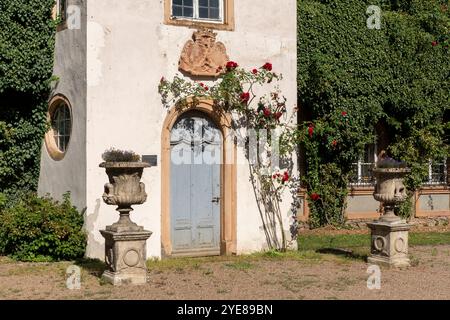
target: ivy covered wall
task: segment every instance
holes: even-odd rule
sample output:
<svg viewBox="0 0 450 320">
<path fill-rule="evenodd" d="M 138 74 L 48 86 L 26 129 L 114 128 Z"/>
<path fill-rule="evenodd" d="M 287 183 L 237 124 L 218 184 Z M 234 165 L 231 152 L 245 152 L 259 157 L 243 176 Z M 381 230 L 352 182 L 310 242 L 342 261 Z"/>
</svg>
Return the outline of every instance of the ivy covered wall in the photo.
<svg viewBox="0 0 450 320">
<path fill-rule="evenodd" d="M 51 15 L 55 0 L 1 0 L 0 5 L 0 192 L 15 198 L 20 194 L 27 191 L 36 189 L 39 172 L 39 164 L 41 143 L 46 129 L 46 115 L 50 84 L 52 74 L 54 54 L 55 24 Z"/>
<path fill-rule="evenodd" d="M 348 182 L 353 169 L 351 163 L 360 157 L 366 144 L 374 141 L 377 132 L 380 145 L 393 157 L 407 162 L 413 170 L 407 181 L 410 191 L 418 188 L 427 173 L 428 159 L 441 159 L 449 154 L 449 150 L 444 138 L 444 130 L 449 128 L 448 119 L 443 117 L 450 107 L 450 51 L 449 47 L 450 13 L 448 0 L 298 0 L 298 100 L 303 122 L 302 139 L 306 171 L 304 182 L 308 190 L 312 225 L 342 223 Z M 377 5 L 381 10 L 381 29 L 367 27 L 367 20 L 374 12 L 366 13 L 369 5 Z"/>
</svg>

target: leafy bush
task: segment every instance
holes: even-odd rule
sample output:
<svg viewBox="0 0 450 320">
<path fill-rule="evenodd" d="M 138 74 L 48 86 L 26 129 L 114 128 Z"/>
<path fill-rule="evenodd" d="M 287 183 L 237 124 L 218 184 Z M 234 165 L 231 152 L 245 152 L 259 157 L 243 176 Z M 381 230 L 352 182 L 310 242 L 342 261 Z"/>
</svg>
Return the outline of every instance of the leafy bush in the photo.
<svg viewBox="0 0 450 320">
<path fill-rule="evenodd" d="M 0 254 L 8 255 L 16 259 L 24 261 L 43 261 L 70 260 L 82 257 L 84 256 L 86 245 L 86 235 L 82 229 L 83 223 L 83 215 L 78 212 L 76 208 L 71 205 L 70 196 L 68 193 L 63 196 L 63 201 L 59 202 L 55 201 L 48 197 L 39 197 L 34 194 L 30 194 L 25 197 L 14 206 L 0 211 Z"/>
<path fill-rule="evenodd" d="M 7 200 L 7 196 L 2 193 L 0 193 L 0 210 L 2 210 L 6 205 L 8 198 Z"/>
<path fill-rule="evenodd" d="M 52 19 L 51 15 L 55 0 L 0 0 L 0 191 L 13 200 L 18 198 L 27 191 L 36 189 L 39 172 L 39 163 L 41 146 L 44 134 L 47 128 L 46 121 L 47 103 L 50 93 L 50 85 L 52 78 L 56 22 Z"/>
</svg>

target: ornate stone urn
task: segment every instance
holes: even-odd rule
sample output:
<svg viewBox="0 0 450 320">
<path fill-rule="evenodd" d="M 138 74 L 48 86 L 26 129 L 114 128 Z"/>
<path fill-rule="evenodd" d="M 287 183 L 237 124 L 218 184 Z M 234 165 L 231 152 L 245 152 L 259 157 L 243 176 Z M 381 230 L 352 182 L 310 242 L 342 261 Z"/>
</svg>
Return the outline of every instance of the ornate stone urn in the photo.
<svg viewBox="0 0 450 320">
<path fill-rule="evenodd" d="M 143 204 L 147 198 L 144 184 L 140 182 L 144 168 L 150 167 L 149 164 L 141 162 L 102 162 L 99 167 L 105 168 L 109 179 L 109 183 L 105 184 L 103 198 L 104 202 L 109 205 L 116 205 L 120 216 L 119 220 L 113 224 L 100 231 L 105 239 L 105 258 L 108 268 L 102 276 L 106 281 L 115 285 L 128 284 L 143 284 L 147 282 L 146 254 L 146 240 L 151 236 L 152 232 L 144 230 L 144 228 L 131 221 L 130 214 L 133 205 Z"/>
<path fill-rule="evenodd" d="M 380 221 L 394 222 L 401 221 L 400 217 L 396 216 L 394 212 L 395 207 L 407 200 L 408 196 L 403 181 L 406 174 L 410 172 L 410 169 L 406 168 L 375 168 L 373 172 L 377 182 L 373 196 L 374 196 L 375 200 L 382 202 L 384 207 L 384 214 L 380 219 Z"/>
<path fill-rule="evenodd" d="M 375 168 L 373 172 L 376 179 L 376 183 L 375 190 L 373 195 L 375 199 L 383 204 L 384 210 L 384 214 L 379 220 L 367 224 L 371 231 L 371 254 L 368 259 L 369 263 L 400 267 L 409 266 L 410 262 L 408 256 L 408 232 L 411 226 L 394 213 L 394 208 L 408 199 L 406 188 L 403 183 L 404 176 L 411 171 L 407 168 Z"/>
<path fill-rule="evenodd" d="M 138 226 L 130 220 L 130 212 L 134 209 L 130 206 L 142 204 L 146 201 L 147 197 L 144 183 L 140 182 L 144 168 L 150 167 L 149 163 L 139 162 L 105 162 L 100 164 L 101 167 L 105 168 L 109 179 L 109 183 L 105 184 L 104 189 L 103 199 L 106 204 L 119 206 L 116 210 L 120 213 L 119 221 L 110 226 L 106 226 L 106 230 L 119 232 L 122 231 L 143 231 L 142 227 Z"/>
</svg>

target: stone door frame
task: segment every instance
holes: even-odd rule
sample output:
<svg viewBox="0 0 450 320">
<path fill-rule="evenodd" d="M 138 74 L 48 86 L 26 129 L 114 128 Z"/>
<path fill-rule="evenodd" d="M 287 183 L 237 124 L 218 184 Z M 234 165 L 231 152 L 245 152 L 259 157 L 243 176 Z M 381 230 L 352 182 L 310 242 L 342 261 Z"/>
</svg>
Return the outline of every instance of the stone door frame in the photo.
<svg viewBox="0 0 450 320">
<path fill-rule="evenodd" d="M 237 178 L 236 167 L 237 154 L 235 141 L 231 131 L 232 120 L 230 115 L 214 107 L 213 101 L 207 100 L 203 100 L 198 105 L 181 108 L 175 106 L 171 108 L 166 116 L 162 129 L 161 172 L 161 243 L 162 257 L 167 257 L 172 255 L 170 208 L 170 181 L 171 149 L 170 145 L 171 131 L 177 120 L 185 113 L 191 111 L 197 111 L 202 113 L 216 124 L 223 136 L 223 146 L 221 172 L 221 198 L 220 221 L 220 255 L 230 255 L 236 253 L 236 248 L 237 228 L 236 224 L 237 218 L 236 185 Z"/>
</svg>

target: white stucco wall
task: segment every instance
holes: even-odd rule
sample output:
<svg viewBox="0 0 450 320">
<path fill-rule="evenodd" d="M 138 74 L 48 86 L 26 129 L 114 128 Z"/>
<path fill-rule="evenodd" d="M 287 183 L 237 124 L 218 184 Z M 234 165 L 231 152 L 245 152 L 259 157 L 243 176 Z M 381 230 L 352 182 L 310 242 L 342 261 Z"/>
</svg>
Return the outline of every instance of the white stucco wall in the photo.
<svg viewBox="0 0 450 320">
<path fill-rule="evenodd" d="M 90 231 L 88 256 L 103 258 L 103 239 L 98 231 L 119 218 L 112 206 L 105 205 L 102 200 L 103 186 L 107 179 L 104 169 L 98 168 L 102 152 L 110 147 L 133 150 L 139 154 L 158 155 L 158 166 L 146 170 L 142 179 L 147 188 L 148 200 L 144 205 L 136 206 L 131 219 L 154 233 L 147 242 L 147 255 L 159 257 L 161 253 L 161 132 L 166 113 L 162 106 L 157 89 L 161 76 L 171 79 L 177 72 L 178 61 L 183 45 L 192 36 L 193 30 L 185 27 L 163 25 L 164 10 L 163 1 L 147 0 L 96 0 L 88 2 L 87 63 L 87 215 L 87 226 Z M 289 106 L 293 107 L 296 101 L 296 0 L 285 0 L 281 6 L 278 0 L 235 0 L 235 31 L 218 31 L 217 39 L 226 45 L 230 58 L 246 68 L 259 67 L 267 61 L 272 62 L 276 71 L 283 73 L 284 77 L 281 87 L 289 102 Z M 239 165 L 237 189 L 237 252 L 241 253 L 261 249 L 266 242 L 261 227 L 261 222 L 250 183 L 247 165 Z M 289 201 L 285 201 L 285 216 L 289 216 Z M 239 158 L 244 156 L 239 149 Z"/>
<path fill-rule="evenodd" d="M 194 30 L 184 27 L 163 25 L 164 5 L 163 0 L 88 0 L 87 5 L 87 21 L 83 23 L 81 31 L 68 30 L 58 33 L 55 73 L 61 77 L 57 91 L 66 95 L 72 103 L 75 121 L 69 149 L 64 160 L 57 162 L 50 159 L 44 149 L 42 155 L 42 172 L 40 180 L 40 192 L 58 195 L 67 190 L 71 190 L 76 204 L 80 207 L 87 207 L 85 224 L 89 234 L 87 256 L 104 259 L 104 240 L 98 231 L 118 220 L 118 214 L 113 206 L 108 206 L 102 202 L 103 185 L 108 181 L 104 170 L 98 167 L 103 152 L 110 147 L 132 150 L 142 155 L 158 155 L 158 166 L 145 170 L 143 180 L 147 188 L 148 200 L 144 205 L 136 206 L 131 219 L 154 233 L 147 242 L 147 257 L 161 257 L 161 139 L 162 125 L 167 113 L 163 108 L 157 89 L 161 76 L 171 79 L 178 71 L 178 60 L 185 42 L 190 39 Z M 281 87 L 291 109 L 296 103 L 296 0 L 284 0 L 282 6 L 278 0 L 234 0 L 235 31 L 218 31 L 217 40 L 225 44 L 230 58 L 246 68 L 260 67 L 267 61 L 273 63 L 275 71 L 284 75 Z M 237 170 L 237 253 L 244 253 L 264 248 L 266 242 L 252 187 L 249 181 L 249 173 L 242 149 L 238 149 L 239 164 Z M 290 215 L 289 208 L 290 202 L 287 196 L 282 208 L 286 220 Z M 287 220 L 285 226 L 289 228 Z"/>
<path fill-rule="evenodd" d="M 48 193 L 59 200 L 64 192 L 70 191 L 73 204 L 82 212 L 86 206 L 86 88 L 86 17 L 86 0 L 69 0 L 68 5 L 76 5 L 80 8 L 81 18 L 80 29 L 68 29 L 57 32 L 56 39 L 54 73 L 59 79 L 53 94 L 62 94 L 71 102 L 73 119 L 71 138 L 66 155 L 61 161 L 56 161 L 51 158 L 44 143 L 41 152 L 41 167 L 39 181 L 38 194 L 43 195 Z"/>
</svg>

